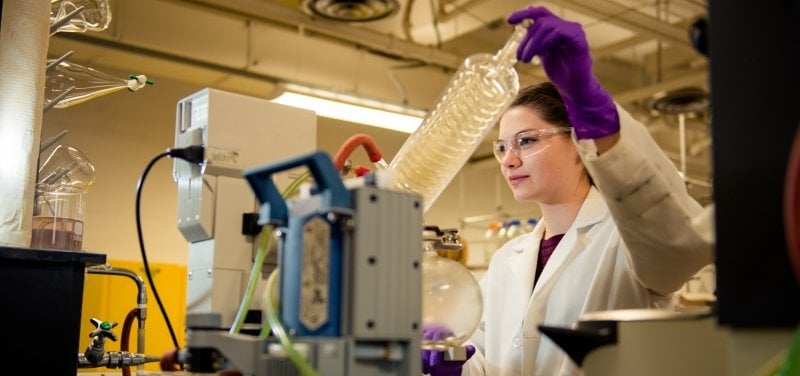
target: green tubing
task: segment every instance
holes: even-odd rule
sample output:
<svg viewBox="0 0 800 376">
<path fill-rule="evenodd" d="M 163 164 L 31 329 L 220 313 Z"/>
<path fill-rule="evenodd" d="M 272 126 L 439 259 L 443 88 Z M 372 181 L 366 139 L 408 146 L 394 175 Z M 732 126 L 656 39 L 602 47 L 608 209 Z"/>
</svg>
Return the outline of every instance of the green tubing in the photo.
<svg viewBox="0 0 800 376">
<path fill-rule="evenodd" d="M 800 375 L 800 327 L 795 334 L 793 341 L 788 350 L 783 364 L 777 375 L 781 376 Z"/>
<path fill-rule="evenodd" d="M 275 287 L 275 281 L 279 275 L 279 269 L 275 269 L 270 275 L 267 281 L 264 296 L 263 302 L 266 319 L 272 332 L 279 341 L 284 350 L 301 375 L 308 376 L 315 376 L 318 374 L 309 363 L 296 351 L 290 338 L 281 324 L 277 311 L 277 299 L 273 300 L 273 296 L 272 292 Z M 263 326 L 258 338 L 265 339 L 269 333 L 266 326 Z"/>
<path fill-rule="evenodd" d="M 236 316 L 229 331 L 232 334 L 239 333 L 244 322 L 252 300 L 262 268 L 263 264 L 268 252 L 268 247 L 271 234 L 271 226 L 264 226 L 261 232 L 261 240 L 256 255 L 253 266 L 250 273 L 246 290 Z"/>
<path fill-rule="evenodd" d="M 303 183 L 311 177 L 311 172 L 307 171 L 302 174 L 293 180 L 290 184 L 284 191 L 282 194 L 282 198 L 286 199 L 294 195 L 299 187 Z"/>
<path fill-rule="evenodd" d="M 268 253 L 268 247 L 271 236 L 272 227 L 266 225 L 261 232 L 261 241 L 259 245 L 251 272 L 248 280 L 248 284 L 244 295 L 236 316 L 229 331 L 232 334 L 239 333 L 244 323 L 246 315 L 249 309 L 262 269 L 263 263 Z M 284 191 L 281 196 L 285 199 L 295 194 L 300 185 L 306 181 L 312 175 L 307 171 L 294 179 Z"/>
</svg>

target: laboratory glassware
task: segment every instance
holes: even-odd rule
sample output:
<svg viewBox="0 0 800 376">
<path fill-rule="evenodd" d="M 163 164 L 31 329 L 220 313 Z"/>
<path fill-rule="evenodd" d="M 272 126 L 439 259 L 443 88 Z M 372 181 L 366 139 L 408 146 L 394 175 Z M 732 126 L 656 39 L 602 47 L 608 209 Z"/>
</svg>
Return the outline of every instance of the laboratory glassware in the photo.
<svg viewBox="0 0 800 376">
<path fill-rule="evenodd" d="M 484 235 L 484 260 L 486 265 L 488 265 L 493 255 L 502 243 L 500 242 L 499 237 L 499 233 L 501 226 L 501 222 L 493 222 L 489 224 L 487 230 Z"/>
<path fill-rule="evenodd" d="M 519 78 L 514 66 L 516 62 L 516 51 L 526 32 L 527 23 L 516 26 L 513 33 L 505 45 L 495 54 L 476 54 L 468 57 L 453 77 L 433 108 L 427 115 L 420 126 L 403 145 L 390 164 L 396 172 L 396 184 L 399 189 L 415 192 L 423 197 L 426 212 L 489 132 L 519 91 Z"/>
<path fill-rule="evenodd" d="M 93 183 L 95 179 L 95 169 L 93 165 L 86 155 L 74 147 L 62 144 L 57 146 L 42 164 L 39 170 L 37 185 L 38 184 L 58 189 L 61 187 L 66 186 L 79 190 L 87 190 Z"/>
<path fill-rule="evenodd" d="M 522 233 L 521 225 L 521 221 L 517 219 L 512 219 L 514 220 L 509 221 L 508 228 L 507 228 L 505 236 L 507 240 L 510 240 L 514 238 Z"/>
<path fill-rule="evenodd" d="M 438 350 L 444 350 L 462 345 L 472 334 L 478 326 L 483 308 L 482 294 L 478 283 L 469 271 L 461 264 L 453 260 L 438 256 L 430 245 L 426 245 L 422 261 L 423 289 L 422 314 L 423 328 L 430 327 L 446 328 L 452 335 L 439 340 L 423 339 L 421 347 L 425 349 Z"/>
<path fill-rule="evenodd" d="M 49 107 L 64 108 L 81 103 L 100 96 L 116 92 L 125 89 L 132 91 L 138 90 L 147 84 L 153 84 L 145 75 L 132 75 L 125 79 L 119 78 L 94 69 L 67 61 L 62 61 L 53 68 L 48 70 L 46 75 L 45 100 Z M 53 104 L 53 100 L 58 102 Z"/>
<path fill-rule="evenodd" d="M 51 0 L 50 25 L 60 24 L 54 32 L 72 32 L 101 31 L 106 29 L 111 21 L 111 10 L 108 0 Z M 63 20 L 68 17 L 70 20 Z"/>
<path fill-rule="evenodd" d="M 85 191 L 70 187 L 56 187 L 39 184 L 36 188 L 36 198 L 32 223 L 31 248 L 77 251 L 82 250 L 83 224 L 85 209 Z"/>
<path fill-rule="evenodd" d="M 39 178 L 35 189 L 31 244 L 31 248 L 81 251 L 84 231 L 84 221 L 87 189 L 93 184 L 95 177 L 95 171 L 94 167 L 87 157 L 76 148 L 65 145 L 58 145 L 44 162 L 39 170 Z"/>
</svg>

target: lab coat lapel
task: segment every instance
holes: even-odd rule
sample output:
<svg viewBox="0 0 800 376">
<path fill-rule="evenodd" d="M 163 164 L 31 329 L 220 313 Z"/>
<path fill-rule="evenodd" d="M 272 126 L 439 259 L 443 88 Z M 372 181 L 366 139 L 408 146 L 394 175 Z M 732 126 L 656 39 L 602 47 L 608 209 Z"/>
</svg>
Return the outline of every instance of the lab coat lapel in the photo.
<svg viewBox="0 0 800 376">
<path fill-rule="evenodd" d="M 574 222 L 562 238 L 544 269 L 537 282 L 533 292 L 534 294 L 543 289 L 558 275 L 559 275 L 568 261 L 576 256 L 585 249 L 585 245 L 592 241 L 586 235 L 590 227 L 602 220 L 607 210 L 599 191 L 592 187 L 577 216 Z"/>
<path fill-rule="evenodd" d="M 539 246 L 543 233 L 543 227 L 538 225 L 531 233 L 524 235 L 510 251 L 510 255 L 507 259 L 508 267 L 515 280 L 513 287 L 523 301 L 527 301 L 532 293 L 536 265 L 538 257 Z"/>
</svg>

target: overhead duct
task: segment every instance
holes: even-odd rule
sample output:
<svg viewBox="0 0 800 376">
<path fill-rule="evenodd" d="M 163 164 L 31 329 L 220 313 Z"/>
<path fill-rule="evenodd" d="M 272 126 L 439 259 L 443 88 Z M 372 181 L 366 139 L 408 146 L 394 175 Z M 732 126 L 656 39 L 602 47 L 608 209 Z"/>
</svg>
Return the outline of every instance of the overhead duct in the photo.
<svg viewBox="0 0 800 376">
<path fill-rule="evenodd" d="M 303 0 L 302 9 L 308 13 L 336 21 L 349 22 L 366 22 L 379 20 L 390 16 L 396 13 L 400 7 L 396 0 Z"/>
<path fill-rule="evenodd" d="M 663 114 L 683 114 L 704 112 L 708 110 L 710 102 L 708 95 L 704 90 L 693 87 L 689 87 L 656 94 L 650 104 L 651 109 Z"/>
</svg>

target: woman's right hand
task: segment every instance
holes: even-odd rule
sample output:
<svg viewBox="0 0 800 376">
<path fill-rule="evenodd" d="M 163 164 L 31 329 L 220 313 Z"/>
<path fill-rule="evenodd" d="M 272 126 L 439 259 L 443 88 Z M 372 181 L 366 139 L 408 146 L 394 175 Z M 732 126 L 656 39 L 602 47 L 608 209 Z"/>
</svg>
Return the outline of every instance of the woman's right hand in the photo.
<svg viewBox="0 0 800 376">
<path fill-rule="evenodd" d="M 517 24 L 526 19 L 533 20 L 517 51 L 518 60 L 528 62 L 535 56 L 539 56 L 546 74 L 550 80 L 558 90 L 566 105 L 570 120 L 579 139 L 595 139 L 619 132 L 619 121 L 615 104 L 606 90 L 602 87 L 592 71 L 592 58 L 584 30 L 580 24 L 562 19 L 543 7 L 537 6 L 519 10 L 511 14 L 508 19 L 509 24 Z"/>
</svg>

